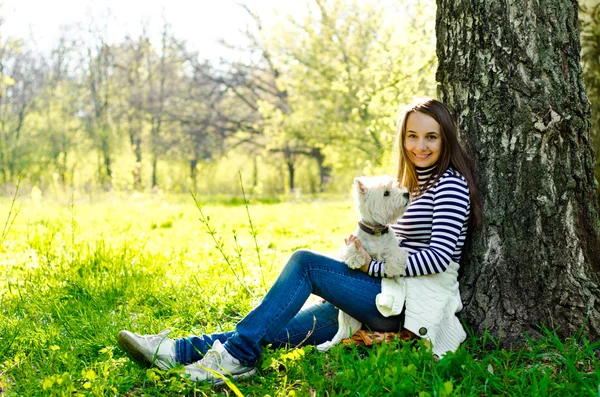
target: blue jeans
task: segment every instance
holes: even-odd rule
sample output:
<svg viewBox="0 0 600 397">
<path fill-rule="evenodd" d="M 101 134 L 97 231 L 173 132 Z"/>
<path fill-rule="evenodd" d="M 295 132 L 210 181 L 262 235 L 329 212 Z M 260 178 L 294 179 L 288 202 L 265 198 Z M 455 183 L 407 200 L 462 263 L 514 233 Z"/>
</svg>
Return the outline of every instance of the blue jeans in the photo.
<svg viewBox="0 0 600 397">
<path fill-rule="evenodd" d="M 246 366 L 255 366 L 260 356 L 263 346 L 270 344 L 276 347 L 288 344 L 297 345 L 305 339 L 310 331 L 314 329 L 313 333 L 304 344 L 319 344 L 331 339 L 337 331 L 337 316 L 339 308 L 361 322 L 369 329 L 375 331 L 400 331 L 403 316 L 383 317 L 375 305 L 375 296 L 381 292 L 381 279 L 369 276 L 358 270 L 351 270 L 341 261 L 318 253 L 306 250 L 299 250 L 293 254 L 277 279 L 260 304 L 238 323 L 234 331 L 200 336 L 193 336 L 176 340 L 176 357 L 178 362 L 185 364 L 197 361 L 209 350 L 215 340 L 219 340 L 230 354 Z M 306 309 L 300 310 L 312 292 L 328 302 L 316 304 Z"/>
</svg>

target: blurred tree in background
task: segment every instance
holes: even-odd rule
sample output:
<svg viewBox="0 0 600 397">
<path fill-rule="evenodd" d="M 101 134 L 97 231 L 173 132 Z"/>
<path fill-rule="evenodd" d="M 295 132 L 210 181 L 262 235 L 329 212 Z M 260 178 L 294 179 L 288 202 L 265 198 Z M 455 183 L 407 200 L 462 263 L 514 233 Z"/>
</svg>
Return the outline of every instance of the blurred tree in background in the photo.
<svg viewBox="0 0 600 397">
<path fill-rule="evenodd" d="M 39 174 L 43 168 L 41 163 L 32 153 L 29 149 L 34 143 L 42 132 L 36 128 L 35 120 L 29 120 L 29 116 L 41 105 L 37 101 L 47 82 L 46 64 L 30 50 L 26 48 L 21 40 L 8 38 L 0 37 L 0 174 L 1 182 L 6 184 L 16 181 L 17 176 L 25 171 L 34 174 Z"/>
<path fill-rule="evenodd" d="M 300 188 L 306 192 L 345 190 L 355 174 L 392 172 L 394 125 L 400 106 L 421 95 L 435 96 L 435 3 L 431 0 L 386 2 L 346 0 L 307 0 L 305 14 L 281 15 L 276 23 L 266 26 L 251 8 L 246 8 L 248 25 L 241 33 L 246 41 L 236 46 L 225 44 L 237 56 L 218 62 L 179 39 L 168 21 L 162 21 L 159 35 L 152 35 L 149 23 L 144 24 L 139 36 L 109 40 L 110 16 L 96 17 L 84 26 L 65 28 L 50 54 L 42 54 L 24 39 L 4 36 L 0 21 L 0 188 L 6 192 L 22 175 L 25 185 L 58 192 L 84 188 L 88 191 L 112 189 L 142 190 L 155 188 L 184 192 L 191 188 L 207 193 L 237 193 L 237 170 L 255 193 L 276 194 Z M 589 0 L 579 3 L 584 78 L 592 108 L 592 132 L 597 153 L 600 149 L 600 1 Z M 597 155 L 596 176 L 600 179 L 600 161 Z"/>
<path fill-rule="evenodd" d="M 395 120 L 400 106 L 416 96 L 435 95 L 434 71 L 436 66 L 433 1 L 361 2 L 350 0 L 308 0 L 305 15 L 281 16 L 278 23 L 264 26 L 259 15 L 247 7 L 248 27 L 242 32 L 246 41 L 241 47 L 229 46 L 238 56 L 220 62 L 212 61 L 179 38 L 167 21 L 162 21 L 160 39 L 154 39 L 149 24 L 143 24 L 140 36 L 109 40 L 111 16 L 96 16 L 83 26 L 66 28 L 49 56 L 38 52 L 24 40 L 0 36 L 0 180 L 5 192 L 22 176 L 25 186 L 38 186 L 43 191 L 64 192 L 83 189 L 87 191 L 160 189 L 186 192 L 190 187 L 205 193 L 238 192 L 237 170 L 255 193 L 274 194 L 300 189 L 310 192 L 345 189 L 358 173 L 391 172 Z"/>
<path fill-rule="evenodd" d="M 583 66 L 583 71 L 584 81 L 589 99 L 591 104 L 592 122 L 591 130 L 596 156 L 596 163 L 595 170 L 596 180 L 600 182 L 600 0 L 587 0 L 579 3 L 580 35 L 581 35 L 582 51 L 581 57 Z M 598 190 L 598 198 L 600 201 L 600 187 Z"/>
<path fill-rule="evenodd" d="M 273 38 L 281 67 L 289 72 L 281 76 L 279 84 L 291 93 L 287 99 L 288 113 L 284 114 L 278 109 L 263 106 L 262 111 L 268 122 L 268 130 L 273 136 L 270 142 L 273 147 L 286 147 L 295 142 L 301 153 L 316 160 L 319 167 L 321 187 L 328 180 L 330 170 L 336 173 L 359 168 L 377 169 L 389 158 L 395 135 L 394 122 L 400 105 L 409 101 L 416 96 L 434 95 L 434 86 L 431 80 L 436 66 L 432 33 L 433 15 L 426 12 L 420 3 L 404 10 L 394 24 L 387 23 L 390 14 L 373 4 L 355 1 L 350 4 L 339 0 L 331 2 L 316 0 L 314 9 L 300 21 L 289 19 L 273 30 Z"/>
</svg>

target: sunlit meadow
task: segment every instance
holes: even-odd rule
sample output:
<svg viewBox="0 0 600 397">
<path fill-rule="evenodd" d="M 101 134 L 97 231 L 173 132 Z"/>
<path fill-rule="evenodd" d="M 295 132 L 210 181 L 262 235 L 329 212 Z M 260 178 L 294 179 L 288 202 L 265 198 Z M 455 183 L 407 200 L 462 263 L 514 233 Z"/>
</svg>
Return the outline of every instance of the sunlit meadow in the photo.
<svg viewBox="0 0 600 397">
<path fill-rule="evenodd" d="M 198 196 L 198 207 L 192 195 L 164 196 L 159 194 L 107 195 L 101 199 L 79 196 L 51 199 L 34 192 L 31 196 L 0 200 L 0 227 L 5 225 L 0 252 L 0 396 L 170 396 L 181 395 L 360 396 L 398 395 L 439 396 L 462 395 L 599 395 L 598 343 L 592 344 L 581 337 L 562 343 L 549 332 L 519 350 L 507 351 L 497 348 L 497 342 L 486 336 L 469 338 L 459 351 L 436 362 L 423 344 L 390 343 L 373 349 L 338 346 L 325 355 L 308 346 L 298 349 L 267 350 L 261 361 L 259 375 L 214 389 L 210 384 L 194 384 L 182 376 L 181 366 L 167 372 L 143 368 L 128 358 L 116 343 L 116 334 L 121 328 L 149 334 L 171 327 L 174 336 L 228 330 L 259 300 L 293 251 L 303 247 L 333 254 L 342 240 L 355 226 L 355 214 L 349 199 L 327 197 L 263 201 L 252 199 L 246 206 L 243 199 L 226 197 L 206 199 Z"/>
</svg>

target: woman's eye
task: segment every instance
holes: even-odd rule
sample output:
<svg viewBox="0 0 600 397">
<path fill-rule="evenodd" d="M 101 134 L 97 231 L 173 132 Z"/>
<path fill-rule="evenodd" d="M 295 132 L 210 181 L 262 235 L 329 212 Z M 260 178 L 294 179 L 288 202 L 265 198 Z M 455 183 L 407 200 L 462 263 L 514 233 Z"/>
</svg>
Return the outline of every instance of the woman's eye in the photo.
<svg viewBox="0 0 600 397">
<path fill-rule="evenodd" d="M 383 195 L 385 196 L 389 196 L 390 194 L 390 192 L 389 191 L 385 191 Z"/>
</svg>

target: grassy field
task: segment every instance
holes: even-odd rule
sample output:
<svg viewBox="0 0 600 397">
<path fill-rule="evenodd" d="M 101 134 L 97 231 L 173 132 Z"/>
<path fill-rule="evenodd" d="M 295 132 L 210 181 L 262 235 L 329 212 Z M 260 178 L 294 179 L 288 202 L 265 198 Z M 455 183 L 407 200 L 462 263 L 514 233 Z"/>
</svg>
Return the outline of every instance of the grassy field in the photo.
<svg viewBox="0 0 600 397">
<path fill-rule="evenodd" d="M 213 390 L 210 384 L 194 384 L 181 377 L 181 366 L 167 372 L 142 368 L 127 358 L 116 342 L 116 334 L 121 328 L 149 334 L 171 327 L 175 336 L 229 330 L 260 299 L 289 256 L 295 249 L 306 248 L 333 253 L 346 235 L 354 229 L 355 215 L 350 202 L 333 199 L 316 199 L 293 202 L 250 202 L 251 225 L 245 205 L 236 199 L 209 200 L 202 208 L 203 222 L 191 196 L 165 197 L 136 194 L 126 197 L 106 197 L 99 201 L 75 198 L 73 204 L 36 197 L 20 198 L 21 210 L 0 247 L 0 396 L 173 396 L 177 395 L 318 396 L 475 396 L 496 395 L 519 396 L 600 396 L 600 344 L 588 342 L 583 336 L 562 342 L 549 332 L 517 351 L 502 351 L 491 337 L 470 337 L 457 352 L 436 362 L 423 344 L 391 343 L 371 349 L 340 346 L 323 355 L 310 346 L 287 350 L 267 350 L 260 363 L 260 375 Z M 3 225 L 11 205 L 10 199 L 0 199 L 0 219 Z M 217 244 L 206 226 L 216 231 Z"/>
</svg>

